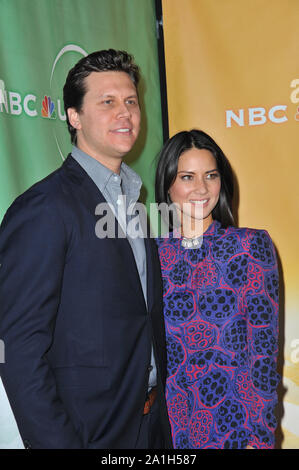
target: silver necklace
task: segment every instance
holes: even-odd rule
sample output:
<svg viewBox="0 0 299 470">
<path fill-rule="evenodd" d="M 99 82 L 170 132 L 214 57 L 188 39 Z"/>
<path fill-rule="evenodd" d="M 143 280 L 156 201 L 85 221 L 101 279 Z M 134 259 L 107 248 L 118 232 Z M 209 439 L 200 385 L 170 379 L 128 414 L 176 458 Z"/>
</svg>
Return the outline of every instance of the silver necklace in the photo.
<svg viewBox="0 0 299 470">
<path fill-rule="evenodd" d="M 183 237 L 181 243 L 182 247 L 189 249 L 196 248 L 197 248 L 201 246 L 202 236 L 194 238 L 191 238 Z"/>
</svg>

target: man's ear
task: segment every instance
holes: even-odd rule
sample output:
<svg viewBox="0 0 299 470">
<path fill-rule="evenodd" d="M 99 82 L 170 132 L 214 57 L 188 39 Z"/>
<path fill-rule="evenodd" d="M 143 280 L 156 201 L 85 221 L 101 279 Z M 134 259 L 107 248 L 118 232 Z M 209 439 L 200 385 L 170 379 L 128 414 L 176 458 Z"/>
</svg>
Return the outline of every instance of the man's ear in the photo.
<svg viewBox="0 0 299 470">
<path fill-rule="evenodd" d="M 79 114 L 75 108 L 68 108 L 67 111 L 69 121 L 73 128 L 77 129 L 77 130 L 81 129 L 81 124 Z"/>
</svg>

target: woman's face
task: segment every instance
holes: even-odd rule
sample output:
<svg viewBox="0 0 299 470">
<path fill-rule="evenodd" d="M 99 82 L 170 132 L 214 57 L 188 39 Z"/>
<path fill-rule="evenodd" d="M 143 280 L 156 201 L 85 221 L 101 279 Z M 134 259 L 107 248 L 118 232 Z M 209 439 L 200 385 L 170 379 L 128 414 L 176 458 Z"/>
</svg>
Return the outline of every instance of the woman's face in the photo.
<svg viewBox="0 0 299 470">
<path fill-rule="evenodd" d="M 217 167 L 215 158 L 209 150 L 193 148 L 182 153 L 179 158 L 176 178 L 169 190 L 169 195 L 172 202 L 178 207 L 179 216 L 182 225 L 186 221 L 193 226 L 195 222 L 201 220 L 204 232 L 213 221 L 212 212 L 216 205 L 219 199 L 221 184 L 221 179 Z"/>
</svg>

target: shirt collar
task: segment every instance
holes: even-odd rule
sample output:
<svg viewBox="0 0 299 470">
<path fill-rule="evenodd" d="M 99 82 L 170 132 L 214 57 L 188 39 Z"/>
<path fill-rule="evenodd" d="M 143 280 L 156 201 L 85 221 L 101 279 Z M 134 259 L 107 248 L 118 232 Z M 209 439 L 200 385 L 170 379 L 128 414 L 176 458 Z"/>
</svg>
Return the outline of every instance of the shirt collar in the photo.
<svg viewBox="0 0 299 470">
<path fill-rule="evenodd" d="M 112 176 L 115 176 L 115 173 L 102 164 L 97 160 L 84 152 L 74 145 L 71 153 L 74 158 L 93 180 L 101 192 L 103 192 L 108 184 Z M 126 164 L 122 162 L 119 176 L 121 180 L 123 188 L 123 192 L 132 200 L 137 201 L 142 183 L 140 176 Z"/>
<path fill-rule="evenodd" d="M 136 202 L 138 199 L 140 194 L 140 190 L 142 185 L 142 181 L 139 175 L 127 165 L 122 161 L 121 167 L 120 174 L 122 181 L 123 193 L 127 196 L 129 200 Z"/>
</svg>

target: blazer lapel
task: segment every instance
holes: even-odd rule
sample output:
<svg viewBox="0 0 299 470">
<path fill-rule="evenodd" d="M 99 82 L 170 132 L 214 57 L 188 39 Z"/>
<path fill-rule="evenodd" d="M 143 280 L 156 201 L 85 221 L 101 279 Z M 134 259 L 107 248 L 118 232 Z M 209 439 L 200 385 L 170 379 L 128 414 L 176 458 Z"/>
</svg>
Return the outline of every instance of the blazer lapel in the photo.
<svg viewBox="0 0 299 470">
<path fill-rule="evenodd" d="M 86 209 L 94 216 L 95 221 L 95 225 L 99 219 L 105 215 L 96 215 L 96 207 L 101 203 L 108 203 L 94 182 L 74 158 L 70 154 L 64 162 L 63 166 L 69 178 L 71 178 L 72 182 L 80 186 L 81 198 L 80 197 L 81 202 L 85 204 Z M 114 240 L 118 247 L 121 247 L 127 268 L 128 275 L 134 287 L 136 294 L 146 309 L 146 306 L 141 283 L 133 251 L 127 238 L 109 206 L 106 209 L 111 211 L 110 215 L 115 222 L 115 238 Z M 151 294 L 148 293 L 152 291 L 152 284 L 149 285 L 148 259 L 152 257 L 148 252 L 150 247 L 146 248 L 147 268 L 147 301 L 150 302 L 152 298 Z M 152 277 L 151 272 L 150 273 L 150 277 Z M 148 309 L 150 304 L 148 302 Z M 105 238 L 101 240 L 105 241 Z M 147 243 L 144 244 L 147 247 Z"/>
<path fill-rule="evenodd" d="M 152 249 L 153 251 L 153 245 L 152 247 L 153 242 L 149 237 L 149 232 L 147 238 L 144 239 L 145 245 L 146 254 L 147 274 L 147 301 L 148 311 L 150 312 L 153 306 L 154 294 L 154 268 L 153 264 L 154 256 Z"/>
</svg>

